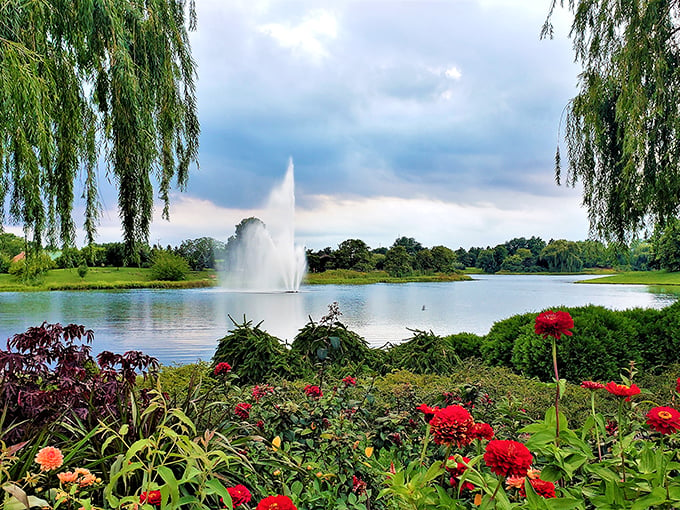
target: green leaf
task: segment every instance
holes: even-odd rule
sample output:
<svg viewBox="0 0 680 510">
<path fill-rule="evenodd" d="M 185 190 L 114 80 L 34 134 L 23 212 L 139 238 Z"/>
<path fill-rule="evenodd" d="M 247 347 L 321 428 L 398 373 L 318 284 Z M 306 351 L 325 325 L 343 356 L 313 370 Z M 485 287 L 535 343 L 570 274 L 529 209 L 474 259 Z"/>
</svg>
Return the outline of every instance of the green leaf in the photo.
<svg viewBox="0 0 680 510">
<path fill-rule="evenodd" d="M 340 338 L 336 336 L 331 336 L 333 337 L 329 337 L 329 340 L 333 349 L 339 349 L 341 344 L 340 342 Z"/>
<path fill-rule="evenodd" d="M 156 470 L 167 486 L 168 485 L 170 498 L 173 503 L 179 500 L 179 485 L 171 469 L 167 466 L 161 465 L 156 468 Z"/>
<path fill-rule="evenodd" d="M 631 508 L 631 510 L 644 510 L 648 508 L 654 508 L 663 503 L 666 502 L 666 490 L 662 487 L 657 487 L 649 494 L 640 498 L 636 499 Z"/>
<path fill-rule="evenodd" d="M 550 498 L 545 500 L 546 507 L 551 510 L 570 510 L 579 506 L 583 505 L 583 500 L 574 498 Z"/>
</svg>

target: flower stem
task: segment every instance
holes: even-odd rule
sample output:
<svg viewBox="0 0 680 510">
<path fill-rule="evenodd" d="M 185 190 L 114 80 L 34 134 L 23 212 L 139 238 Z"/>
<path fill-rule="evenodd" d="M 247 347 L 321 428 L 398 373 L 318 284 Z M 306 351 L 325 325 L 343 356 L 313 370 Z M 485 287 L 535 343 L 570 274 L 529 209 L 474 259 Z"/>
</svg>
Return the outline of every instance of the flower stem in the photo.
<svg viewBox="0 0 680 510">
<path fill-rule="evenodd" d="M 600 440 L 599 433 L 599 428 L 596 417 L 595 408 L 595 394 L 593 390 L 590 390 L 591 394 L 591 409 L 594 420 L 594 424 L 596 437 L 596 441 L 598 453 L 598 458 L 601 463 L 602 457 Z"/>
<path fill-rule="evenodd" d="M 420 460 L 420 464 L 423 465 L 425 459 L 427 447 L 429 442 L 430 434 L 430 426 L 431 425 L 427 424 L 425 437 L 424 437 L 422 450 L 421 451 Z"/>
<path fill-rule="evenodd" d="M 552 351 L 553 365 L 555 377 L 556 389 L 555 403 L 556 423 L 556 430 L 555 445 L 559 447 L 559 436 L 560 432 L 559 415 L 559 403 L 560 393 L 559 378 L 557 362 L 556 340 L 554 337 L 552 340 Z"/>
<path fill-rule="evenodd" d="M 625 458 L 623 442 L 623 436 L 624 434 L 622 418 L 623 412 L 623 398 L 619 398 L 618 417 L 618 427 L 619 443 L 621 451 L 620 453 L 621 461 L 621 472 L 622 482 L 625 483 L 626 482 L 625 463 Z"/>
</svg>

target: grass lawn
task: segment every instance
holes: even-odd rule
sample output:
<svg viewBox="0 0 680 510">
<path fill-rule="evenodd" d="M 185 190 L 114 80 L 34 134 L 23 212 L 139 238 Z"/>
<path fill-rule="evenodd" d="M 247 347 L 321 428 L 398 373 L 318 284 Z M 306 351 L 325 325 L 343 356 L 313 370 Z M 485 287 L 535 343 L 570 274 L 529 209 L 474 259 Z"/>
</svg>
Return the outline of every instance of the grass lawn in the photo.
<svg viewBox="0 0 680 510">
<path fill-rule="evenodd" d="M 94 267 L 89 269 L 85 277 L 81 278 L 78 274 L 77 269 L 54 269 L 49 271 L 37 285 L 26 286 L 9 274 L 0 274 L 0 291 L 30 291 L 63 290 L 114 289 L 139 288 L 189 288 L 214 286 L 217 282 L 214 271 L 190 272 L 187 280 L 174 282 L 151 280 L 149 268 L 116 268 L 108 267 L 100 268 Z"/>
<path fill-rule="evenodd" d="M 432 275 L 419 276 L 397 277 L 390 277 L 387 272 L 383 271 L 362 272 L 347 270 L 329 270 L 322 273 L 308 273 L 305 278 L 305 283 L 314 285 L 319 284 L 340 284 L 344 285 L 351 284 L 397 283 L 420 282 L 441 282 L 470 280 L 471 278 L 463 274 L 445 274 L 439 273 Z"/>
<path fill-rule="evenodd" d="M 598 284 L 629 284 L 652 285 L 680 285 L 680 272 L 652 271 L 637 271 L 635 272 L 625 272 L 609 276 L 577 282 L 577 283 Z"/>
</svg>

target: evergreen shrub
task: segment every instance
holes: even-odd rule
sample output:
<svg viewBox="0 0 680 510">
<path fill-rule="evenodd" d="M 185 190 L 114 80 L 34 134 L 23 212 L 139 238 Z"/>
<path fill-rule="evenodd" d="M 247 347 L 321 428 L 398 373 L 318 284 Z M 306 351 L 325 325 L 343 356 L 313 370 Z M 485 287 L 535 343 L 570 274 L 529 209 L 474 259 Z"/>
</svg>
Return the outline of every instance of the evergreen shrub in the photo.
<svg viewBox="0 0 680 510">
<path fill-rule="evenodd" d="M 187 261 L 182 257 L 166 251 L 159 251 L 154 255 L 151 267 L 151 276 L 153 280 L 170 281 L 174 281 L 185 280 L 189 273 L 190 269 Z"/>
</svg>

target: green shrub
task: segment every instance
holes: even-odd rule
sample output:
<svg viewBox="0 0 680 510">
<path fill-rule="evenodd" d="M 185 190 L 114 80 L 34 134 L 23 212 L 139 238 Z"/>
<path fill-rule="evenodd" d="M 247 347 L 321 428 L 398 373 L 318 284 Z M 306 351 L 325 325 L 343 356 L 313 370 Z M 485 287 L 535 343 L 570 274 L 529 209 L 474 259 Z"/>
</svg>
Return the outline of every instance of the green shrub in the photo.
<svg viewBox="0 0 680 510">
<path fill-rule="evenodd" d="M 236 328 L 229 331 L 227 335 L 220 340 L 212 360 L 214 368 L 218 363 L 225 362 L 230 364 L 234 373 L 238 375 L 242 383 L 257 383 L 270 380 L 274 377 L 290 378 L 303 376 L 304 372 L 298 357 L 292 355 L 279 339 L 260 329 L 260 323 L 252 327 L 252 321 L 245 320 L 242 324 L 238 324 L 230 317 Z"/>
<path fill-rule="evenodd" d="M 472 358 L 481 358 L 481 347 L 485 340 L 485 338 L 475 334 L 463 332 L 460 333 L 443 337 L 443 339 L 453 351 L 457 357 L 461 359 Z"/>
<path fill-rule="evenodd" d="M 527 314 L 515 315 L 493 324 L 482 345 L 482 356 L 485 361 L 491 365 L 511 366 L 511 360 L 513 353 L 513 347 L 516 340 L 522 330 L 533 331 L 533 324 L 536 314 L 528 313 Z"/>
<path fill-rule="evenodd" d="M 9 270 L 11 262 L 11 260 L 10 256 L 5 253 L 0 253 L 0 273 L 7 273 Z"/>
<path fill-rule="evenodd" d="M 88 272 L 88 268 L 89 269 L 87 265 L 83 263 L 84 264 L 79 265 L 77 269 L 77 272 L 80 278 L 85 278 Z"/>
<path fill-rule="evenodd" d="M 402 343 L 390 347 L 388 353 L 389 362 L 392 369 L 406 370 L 420 374 L 447 374 L 461 361 L 451 341 L 445 340 L 431 332 L 419 331 L 415 330 L 412 338 Z"/>
<path fill-rule="evenodd" d="M 8 272 L 20 280 L 32 283 L 38 283 L 43 275 L 55 267 L 55 264 L 49 256 L 44 252 L 39 253 L 11 263 Z"/>
<path fill-rule="evenodd" d="M 166 251 L 160 251 L 155 254 L 151 268 L 151 276 L 153 280 L 174 281 L 185 280 L 190 270 L 189 266 L 186 260 L 182 257 Z"/>
</svg>

